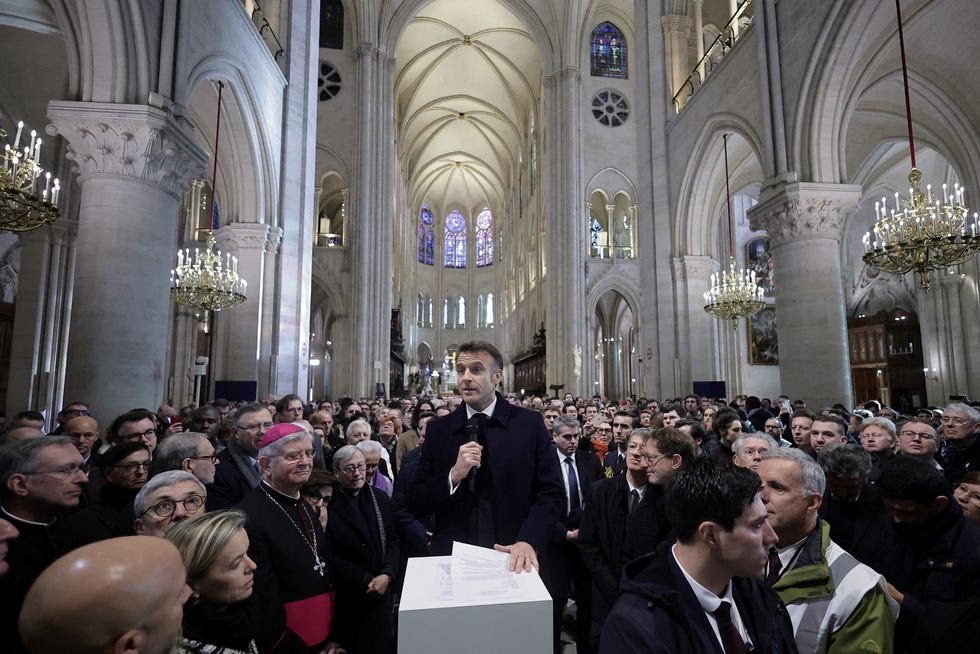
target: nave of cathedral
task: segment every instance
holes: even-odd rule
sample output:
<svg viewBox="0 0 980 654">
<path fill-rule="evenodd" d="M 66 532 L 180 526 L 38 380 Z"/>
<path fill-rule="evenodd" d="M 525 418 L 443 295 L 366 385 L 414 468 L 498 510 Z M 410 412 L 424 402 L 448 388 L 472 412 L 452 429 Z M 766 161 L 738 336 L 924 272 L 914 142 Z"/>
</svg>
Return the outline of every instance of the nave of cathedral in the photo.
<svg viewBox="0 0 980 654">
<path fill-rule="evenodd" d="M 506 358 L 503 386 L 513 392 L 660 398 L 684 396 L 705 382 L 725 382 L 720 395 L 792 396 L 818 406 L 878 399 L 902 410 L 980 395 L 980 263 L 976 258 L 931 273 L 928 292 L 915 276 L 885 274 L 861 261 L 878 200 L 907 192 L 910 164 L 895 4 L 890 0 L 657 0 L 0 0 L 0 127 L 11 144 L 19 121 L 45 139 L 41 164 L 61 179 L 61 217 L 31 232 L 0 232 L 0 407 L 54 413 L 69 401 L 83 400 L 105 417 L 139 406 L 199 404 L 217 395 L 243 400 L 295 392 L 307 399 L 429 393 L 452 394 L 457 345 L 475 338 L 495 342 Z M 933 189 L 962 184 L 967 206 L 980 204 L 980 77 L 972 72 L 980 47 L 972 31 L 980 9 L 973 0 L 901 0 L 918 168 Z M 187 310 L 170 300 L 170 275 L 180 250 L 202 248 L 210 227 L 220 249 L 235 256 L 248 293 L 243 305 L 217 312 Z M 702 310 L 713 275 L 726 267 L 731 252 L 738 266 L 755 271 L 767 306 L 735 329 Z"/>
</svg>

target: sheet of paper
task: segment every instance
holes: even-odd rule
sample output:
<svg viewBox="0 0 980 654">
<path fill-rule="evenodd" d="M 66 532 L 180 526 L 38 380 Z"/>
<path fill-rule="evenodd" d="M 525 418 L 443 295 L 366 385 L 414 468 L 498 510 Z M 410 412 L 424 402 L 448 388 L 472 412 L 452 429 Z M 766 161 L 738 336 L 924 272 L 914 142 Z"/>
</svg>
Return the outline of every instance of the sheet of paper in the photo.
<svg viewBox="0 0 980 654">
<path fill-rule="evenodd" d="M 508 570 L 509 554 L 467 544 L 454 542 L 451 560 L 451 582 L 453 594 L 458 601 L 474 601 L 479 600 L 491 602 L 524 600 L 529 598 L 529 580 L 537 575 L 536 571 L 518 574 Z"/>
</svg>

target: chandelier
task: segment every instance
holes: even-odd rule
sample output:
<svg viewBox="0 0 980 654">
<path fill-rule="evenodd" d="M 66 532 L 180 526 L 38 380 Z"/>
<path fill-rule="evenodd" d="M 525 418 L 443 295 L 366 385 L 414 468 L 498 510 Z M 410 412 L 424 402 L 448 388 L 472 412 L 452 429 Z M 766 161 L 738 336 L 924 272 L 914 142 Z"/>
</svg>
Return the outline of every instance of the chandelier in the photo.
<svg viewBox="0 0 980 654">
<path fill-rule="evenodd" d="M 41 140 L 34 129 L 30 133 L 30 142 L 21 149 L 21 140 L 24 124 L 19 120 L 13 146 L 5 143 L 0 168 L 0 230 L 20 232 L 33 230 L 58 218 L 60 214 L 59 207 L 60 182 L 40 166 Z M 6 139 L 7 134 L 5 130 L 0 129 L 0 139 Z"/>
<path fill-rule="evenodd" d="M 227 253 L 223 255 L 220 249 L 216 250 L 213 230 L 214 202 L 216 191 L 216 177 L 218 166 L 218 139 L 220 130 L 222 83 L 218 81 L 218 101 L 211 197 L 209 204 L 209 226 L 204 250 L 195 247 L 193 256 L 189 248 L 178 250 L 176 267 L 170 273 L 171 296 L 175 302 L 190 308 L 207 311 L 218 311 L 241 304 L 246 300 L 247 282 L 238 275 L 238 258 Z"/>
<path fill-rule="evenodd" d="M 951 191 L 944 183 L 939 194 L 933 195 L 932 184 L 927 184 L 925 194 L 921 189 L 922 174 L 916 167 L 915 151 L 900 0 L 896 0 L 899 40 L 901 56 L 906 115 L 912 168 L 908 178 L 911 185 L 906 199 L 895 192 L 894 207 L 889 208 L 885 197 L 875 204 L 875 220 L 873 231 L 865 233 L 863 240 L 865 252 L 862 258 L 866 264 L 888 273 L 901 274 L 914 270 L 918 273 L 921 288 L 927 292 L 929 288 L 928 272 L 967 261 L 980 250 L 978 216 L 975 212 L 970 221 L 964 201 L 964 189 L 956 183 Z"/>
<path fill-rule="evenodd" d="M 704 295 L 705 311 L 722 320 L 731 320 L 733 330 L 737 329 L 739 317 L 751 318 L 765 306 L 764 290 L 757 282 L 755 271 L 738 269 L 735 261 L 733 239 L 733 224 L 731 216 L 731 206 L 727 149 L 728 134 L 723 134 L 724 150 L 726 193 L 726 204 L 729 233 L 729 257 L 727 270 L 711 274 L 711 287 Z"/>
</svg>

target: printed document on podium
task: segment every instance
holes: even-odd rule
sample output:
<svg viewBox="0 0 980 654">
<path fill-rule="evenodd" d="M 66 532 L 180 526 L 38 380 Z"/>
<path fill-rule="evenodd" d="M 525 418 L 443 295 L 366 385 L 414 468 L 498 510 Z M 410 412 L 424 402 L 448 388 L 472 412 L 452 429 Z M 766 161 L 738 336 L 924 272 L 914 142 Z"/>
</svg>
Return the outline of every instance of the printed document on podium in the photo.
<svg viewBox="0 0 980 654">
<path fill-rule="evenodd" d="M 508 553 L 457 542 L 454 542 L 451 560 L 451 585 L 456 601 L 481 601 L 494 603 L 503 602 L 527 601 L 535 598 L 537 571 L 517 573 L 511 572 L 508 567 L 509 557 Z"/>
</svg>

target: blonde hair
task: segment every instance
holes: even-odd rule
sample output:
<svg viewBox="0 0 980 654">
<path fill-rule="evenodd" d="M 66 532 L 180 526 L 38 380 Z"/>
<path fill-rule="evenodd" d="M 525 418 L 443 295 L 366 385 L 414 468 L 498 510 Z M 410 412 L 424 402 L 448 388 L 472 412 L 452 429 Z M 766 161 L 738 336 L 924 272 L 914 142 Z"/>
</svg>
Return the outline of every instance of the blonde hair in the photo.
<svg viewBox="0 0 980 654">
<path fill-rule="evenodd" d="M 178 549 L 187 572 L 187 581 L 194 581 L 203 578 L 232 538 L 245 526 L 246 514 L 239 510 L 222 510 L 178 522 L 166 532 L 165 538 L 173 543 Z"/>
</svg>

